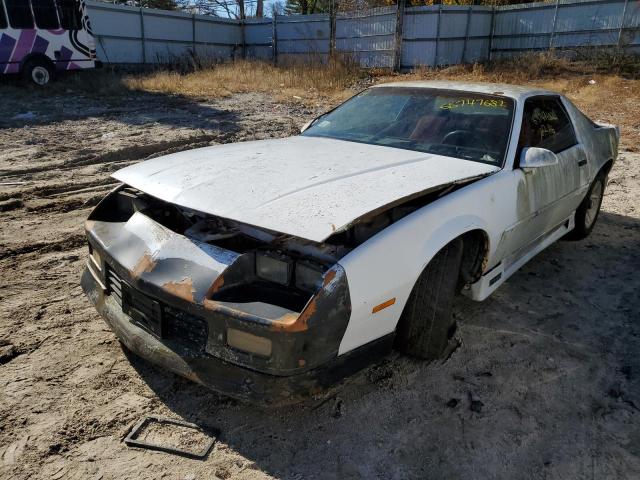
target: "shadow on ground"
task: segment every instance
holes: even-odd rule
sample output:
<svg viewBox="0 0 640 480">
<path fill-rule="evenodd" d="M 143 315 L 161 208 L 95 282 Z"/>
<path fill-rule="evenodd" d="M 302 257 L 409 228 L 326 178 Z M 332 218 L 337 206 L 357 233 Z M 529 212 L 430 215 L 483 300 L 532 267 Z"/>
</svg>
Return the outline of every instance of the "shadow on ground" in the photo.
<svg viewBox="0 0 640 480">
<path fill-rule="evenodd" d="M 96 117 L 111 119 L 134 126 L 156 123 L 182 128 L 194 128 L 206 130 L 219 130 L 222 126 L 228 131 L 237 131 L 235 112 L 212 107 L 206 100 L 192 97 L 140 91 L 130 88 L 125 81 L 125 74 L 99 71 L 79 72 L 73 76 L 68 75 L 48 86 L 43 88 L 22 85 L 14 79 L 4 79 L 0 83 L 0 96 L 3 100 L 0 128 L 19 128 L 35 125 L 44 125 Z"/>
</svg>

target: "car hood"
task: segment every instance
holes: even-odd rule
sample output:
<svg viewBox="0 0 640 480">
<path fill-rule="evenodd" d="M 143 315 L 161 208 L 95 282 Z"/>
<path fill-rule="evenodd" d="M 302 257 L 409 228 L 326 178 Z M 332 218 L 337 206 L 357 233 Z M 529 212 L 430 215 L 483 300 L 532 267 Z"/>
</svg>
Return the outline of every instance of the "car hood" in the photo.
<svg viewBox="0 0 640 480">
<path fill-rule="evenodd" d="M 445 185 L 498 172 L 498 167 L 471 161 L 401 149 L 316 137 L 297 136 L 281 139 L 247 142 L 207 147 L 168 155 L 127 167 L 113 174 L 114 178 L 159 199 L 204 213 L 319 242 L 344 229 L 365 214 L 402 200 Z"/>
</svg>

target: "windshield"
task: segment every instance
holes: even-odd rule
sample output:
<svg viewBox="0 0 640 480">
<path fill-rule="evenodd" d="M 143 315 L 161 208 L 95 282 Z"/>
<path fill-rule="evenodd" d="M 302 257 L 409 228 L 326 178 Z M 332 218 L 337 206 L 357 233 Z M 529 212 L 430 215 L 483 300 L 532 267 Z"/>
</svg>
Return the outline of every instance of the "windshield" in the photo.
<svg viewBox="0 0 640 480">
<path fill-rule="evenodd" d="M 513 112 L 513 101 L 506 97 L 436 89 L 399 87 L 376 87 L 364 91 L 315 121 L 302 135 L 325 137 L 419 151 L 498 165 L 503 163 L 510 134 Z"/>
</svg>

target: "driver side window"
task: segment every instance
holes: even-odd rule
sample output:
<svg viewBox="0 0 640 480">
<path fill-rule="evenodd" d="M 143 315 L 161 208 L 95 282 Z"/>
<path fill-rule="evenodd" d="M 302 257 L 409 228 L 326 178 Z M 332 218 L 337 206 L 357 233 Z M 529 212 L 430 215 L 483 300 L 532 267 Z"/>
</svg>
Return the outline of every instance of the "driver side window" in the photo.
<svg viewBox="0 0 640 480">
<path fill-rule="evenodd" d="M 524 107 L 523 122 L 520 134 L 518 153 L 525 147 L 536 147 L 548 149 L 555 153 L 559 153 L 577 144 L 574 128 L 559 98 L 555 97 L 535 97 L 527 100 Z"/>
</svg>

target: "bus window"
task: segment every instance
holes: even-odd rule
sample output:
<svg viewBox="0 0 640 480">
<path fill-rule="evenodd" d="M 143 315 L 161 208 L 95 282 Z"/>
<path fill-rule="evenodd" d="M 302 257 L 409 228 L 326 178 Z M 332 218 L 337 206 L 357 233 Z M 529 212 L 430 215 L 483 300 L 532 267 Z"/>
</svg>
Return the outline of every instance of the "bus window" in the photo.
<svg viewBox="0 0 640 480">
<path fill-rule="evenodd" d="M 45 29 L 59 29 L 59 24 L 54 0 L 31 0 L 35 22 L 38 28 Z"/>
<path fill-rule="evenodd" d="M 9 22 L 11 26 L 16 29 L 30 29 L 34 28 L 34 24 L 30 6 L 29 3 L 24 0 L 5 0 Z"/>
<path fill-rule="evenodd" d="M 79 30 L 82 28 L 81 19 L 80 6 L 78 0 L 57 0 L 59 17 L 60 17 L 61 27 L 66 30 Z"/>
<path fill-rule="evenodd" d="M 2 1 L 3 0 L 0 0 L 0 29 L 4 29 L 7 28 L 7 20 L 5 15 L 4 8 Z"/>
</svg>

